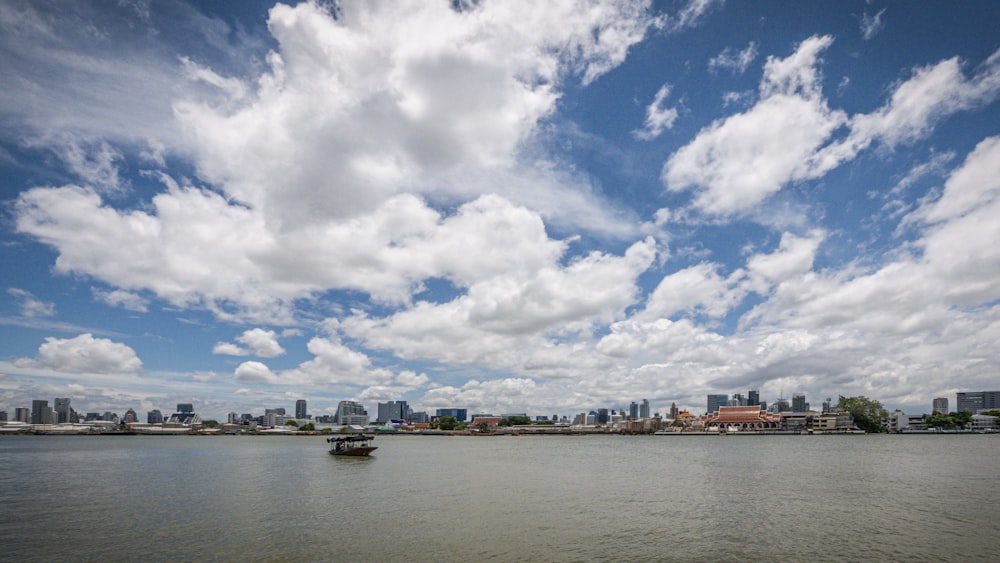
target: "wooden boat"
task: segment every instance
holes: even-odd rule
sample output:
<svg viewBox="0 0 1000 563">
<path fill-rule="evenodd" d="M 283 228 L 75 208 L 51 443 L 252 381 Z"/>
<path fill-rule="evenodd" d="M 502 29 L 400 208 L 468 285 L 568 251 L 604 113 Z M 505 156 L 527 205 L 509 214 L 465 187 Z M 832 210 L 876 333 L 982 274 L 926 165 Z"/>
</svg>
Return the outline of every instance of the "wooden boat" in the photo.
<svg viewBox="0 0 1000 563">
<path fill-rule="evenodd" d="M 355 456 L 367 456 L 378 447 L 370 445 L 375 436 L 363 435 L 354 436 L 332 437 L 327 440 L 330 444 L 330 455 Z"/>
</svg>

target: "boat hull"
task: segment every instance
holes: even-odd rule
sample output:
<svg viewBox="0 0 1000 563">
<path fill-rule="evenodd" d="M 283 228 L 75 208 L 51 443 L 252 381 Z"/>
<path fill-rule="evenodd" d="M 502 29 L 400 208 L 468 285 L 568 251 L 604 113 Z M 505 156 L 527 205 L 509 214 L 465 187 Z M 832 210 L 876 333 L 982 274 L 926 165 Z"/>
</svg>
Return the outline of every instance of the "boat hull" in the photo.
<svg viewBox="0 0 1000 563">
<path fill-rule="evenodd" d="M 374 446 L 367 447 L 361 447 L 338 451 L 330 451 L 330 455 L 343 456 L 367 456 L 371 454 L 371 453 L 378 448 Z"/>
</svg>

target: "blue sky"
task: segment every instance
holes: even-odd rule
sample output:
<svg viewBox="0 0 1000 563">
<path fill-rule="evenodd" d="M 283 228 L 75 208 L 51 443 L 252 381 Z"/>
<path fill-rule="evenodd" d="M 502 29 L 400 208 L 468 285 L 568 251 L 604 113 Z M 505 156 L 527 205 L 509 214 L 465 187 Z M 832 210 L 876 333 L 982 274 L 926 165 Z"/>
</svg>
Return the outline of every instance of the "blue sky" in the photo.
<svg viewBox="0 0 1000 563">
<path fill-rule="evenodd" d="M 68 395 L 78 411 L 168 410 L 185 401 L 210 417 L 285 405 L 306 397 L 313 414 L 332 412 L 339 400 L 408 400 L 417 410 L 459 406 L 478 412 L 572 413 L 647 399 L 661 412 L 672 403 L 702 413 L 706 394 L 759 390 L 764 401 L 802 391 L 815 406 L 828 396 L 865 395 L 910 412 L 928 412 L 933 397 L 1000 387 L 1000 130 L 1000 7 L 994 2 L 810 2 L 479 2 L 342 2 L 338 3 L 0 2 L 0 344 L 0 411 Z"/>
</svg>

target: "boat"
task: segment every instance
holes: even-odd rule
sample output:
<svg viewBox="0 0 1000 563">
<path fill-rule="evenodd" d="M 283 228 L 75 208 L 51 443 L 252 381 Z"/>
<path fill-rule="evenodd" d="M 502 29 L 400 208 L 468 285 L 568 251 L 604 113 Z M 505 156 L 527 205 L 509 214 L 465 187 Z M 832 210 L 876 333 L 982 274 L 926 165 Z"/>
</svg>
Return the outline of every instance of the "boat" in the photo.
<svg viewBox="0 0 1000 563">
<path fill-rule="evenodd" d="M 355 436 L 332 437 L 327 440 L 330 445 L 330 455 L 355 456 L 368 456 L 373 451 L 377 449 L 377 446 L 372 446 L 371 443 L 375 436 L 365 435 L 353 435 Z"/>
</svg>

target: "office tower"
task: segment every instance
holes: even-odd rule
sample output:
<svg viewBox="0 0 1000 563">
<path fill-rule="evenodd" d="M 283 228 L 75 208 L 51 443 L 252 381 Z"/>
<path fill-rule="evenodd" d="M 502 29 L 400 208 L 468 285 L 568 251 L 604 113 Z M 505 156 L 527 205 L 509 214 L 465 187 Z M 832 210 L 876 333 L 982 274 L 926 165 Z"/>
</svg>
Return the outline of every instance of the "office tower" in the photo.
<svg viewBox="0 0 1000 563">
<path fill-rule="evenodd" d="M 30 416 L 31 412 L 29 408 L 25 407 L 16 407 L 14 420 L 18 422 L 30 423 Z"/>
<path fill-rule="evenodd" d="M 126 412 L 123 418 L 123 423 L 134 423 L 138 421 L 137 413 L 130 407 Z"/>
<path fill-rule="evenodd" d="M 296 401 L 295 410 L 295 419 L 307 419 L 307 401 L 304 399 L 300 399 Z"/>
<path fill-rule="evenodd" d="M 735 394 L 733 394 L 732 398 L 728 406 L 746 406 L 747 401 L 740 392 Z"/>
<path fill-rule="evenodd" d="M 709 394 L 707 397 L 707 413 L 714 413 L 719 411 L 719 406 L 727 406 L 729 397 L 725 394 Z"/>
<path fill-rule="evenodd" d="M 822 404 L 822 413 L 827 413 L 832 412 L 832 406 L 833 408 L 832 400 L 831 398 L 827 398 Z"/>
<path fill-rule="evenodd" d="M 0 411 L 0 422 L 7 422 L 8 420 L 8 413 L 5 411 Z"/>
<path fill-rule="evenodd" d="M 638 404 L 632 401 L 629 407 L 629 419 L 638 419 Z"/>
<path fill-rule="evenodd" d="M 797 393 L 793 394 L 791 407 L 793 412 L 805 412 L 807 409 L 806 398 L 805 394 Z"/>
<path fill-rule="evenodd" d="M 644 419 L 650 417 L 650 404 L 647 399 L 643 399 L 639 409 L 639 417 Z"/>
<path fill-rule="evenodd" d="M 362 423 L 367 425 L 367 412 L 361 403 L 349 400 L 343 400 L 338 403 L 336 418 L 336 422 L 343 425 L 347 425 L 354 424 L 353 417 L 366 417 L 366 422 Z"/>
<path fill-rule="evenodd" d="M 52 408 L 48 406 L 48 400 L 33 400 L 32 403 L 31 424 L 54 424 L 54 412 Z"/>
<path fill-rule="evenodd" d="M 394 420 L 409 420 L 410 409 L 407 404 L 407 401 L 390 401 L 378 404 L 378 413 L 377 422 L 384 423 Z"/>
<path fill-rule="evenodd" d="M 147 424 L 161 424 L 164 422 L 164 418 L 160 410 L 156 409 L 147 412 Z"/>
<path fill-rule="evenodd" d="M 991 410 L 1000 409 L 1000 391 L 982 391 L 978 392 L 963 392 L 957 393 L 957 404 L 956 408 L 957 412 L 968 412 L 975 413 L 982 410 Z"/>
<path fill-rule="evenodd" d="M 181 414 L 189 414 L 194 412 L 193 404 L 188 403 L 186 404 L 177 404 L 177 408 L 176 413 Z"/>
<path fill-rule="evenodd" d="M 71 420 L 71 416 L 72 410 L 70 406 L 71 398 L 55 398 L 54 405 L 54 410 L 56 417 L 56 422 L 61 424 L 63 423 L 78 422 Z"/>
<path fill-rule="evenodd" d="M 673 420 L 675 420 L 678 418 L 679 412 L 675 402 L 672 402 L 669 413 L 669 418 Z"/>
<path fill-rule="evenodd" d="M 932 412 L 935 413 L 948 414 L 948 398 L 934 398 L 932 402 Z"/>
<path fill-rule="evenodd" d="M 759 391 L 756 389 L 749 389 L 748 392 L 747 402 L 747 406 L 758 406 L 760 402 L 759 395 Z"/>
<path fill-rule="evenodd" d="M 445 416 L 451 416 L 455 418 L 457 422 L 462 422 L 466 421 L 467 417 L 467 409 L 449 408 L 440 408 L 436 410 L 436 416 L 439 418 Z"/>
<path fill-rule="evenodd" d="M 599 408 L 597 411 L 597 423 L 602 424 L 606 424 L 610 421 L 609 414 L 609 410 L 606 408 Z"/>
</svg>

